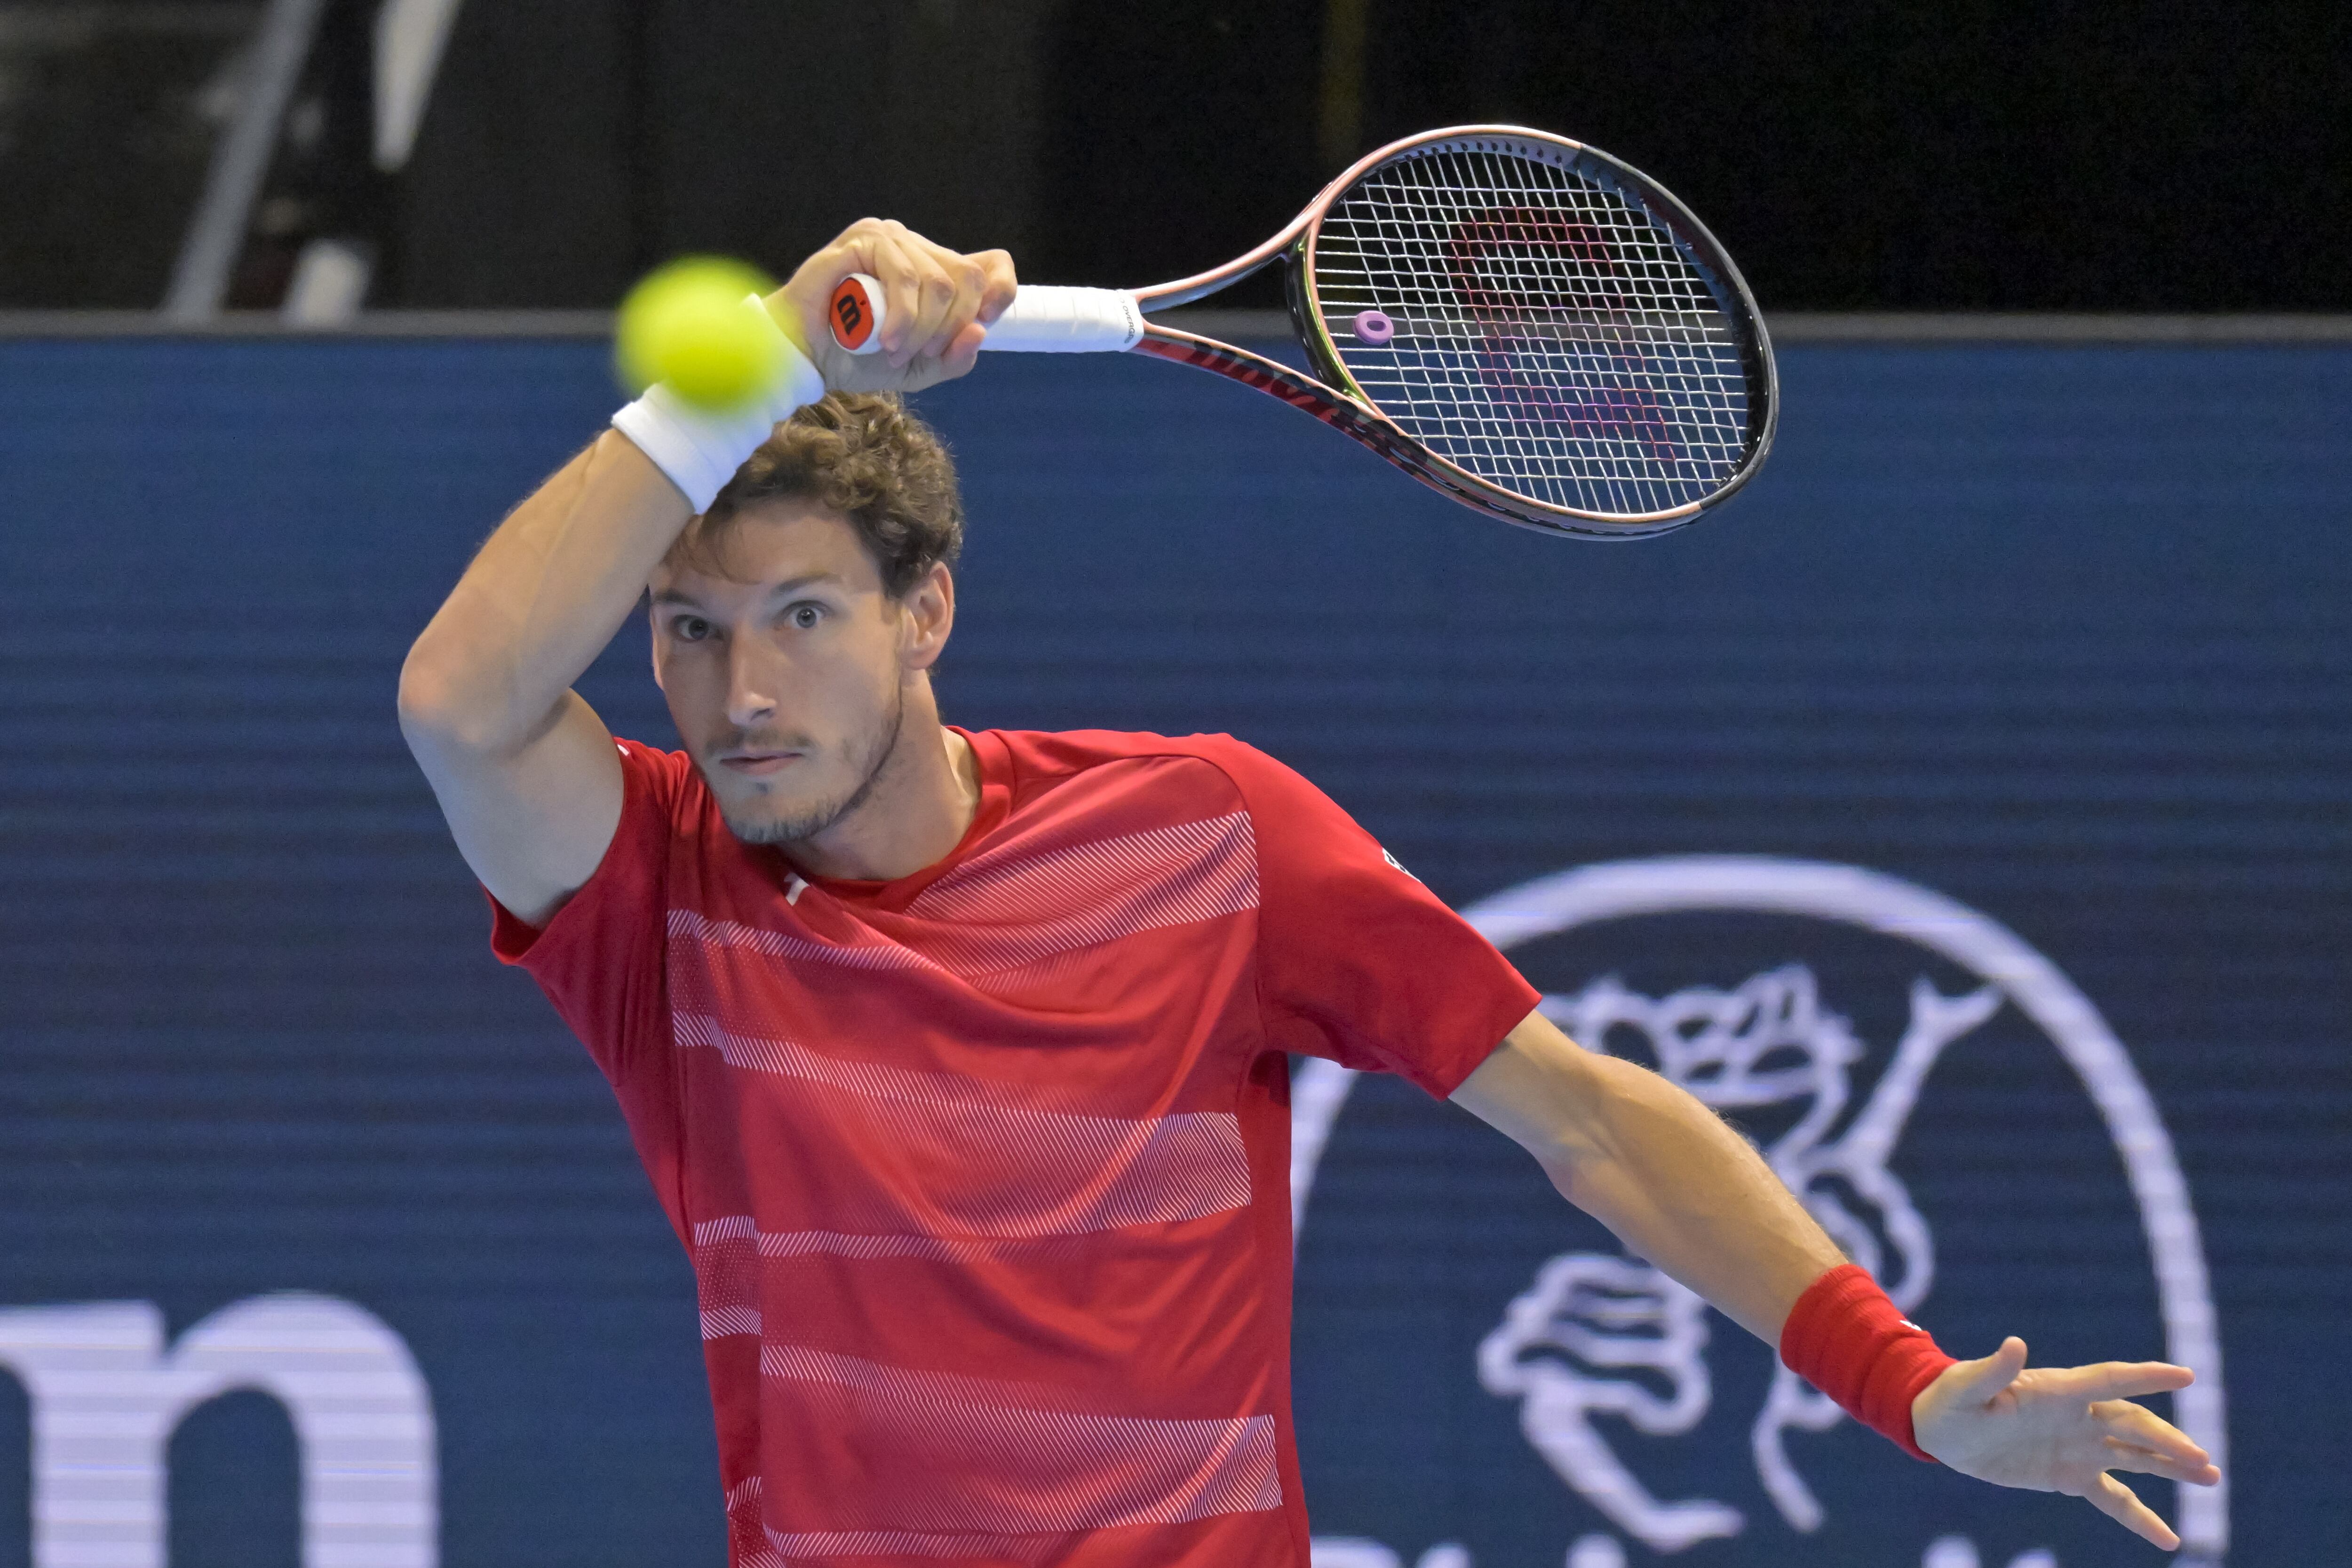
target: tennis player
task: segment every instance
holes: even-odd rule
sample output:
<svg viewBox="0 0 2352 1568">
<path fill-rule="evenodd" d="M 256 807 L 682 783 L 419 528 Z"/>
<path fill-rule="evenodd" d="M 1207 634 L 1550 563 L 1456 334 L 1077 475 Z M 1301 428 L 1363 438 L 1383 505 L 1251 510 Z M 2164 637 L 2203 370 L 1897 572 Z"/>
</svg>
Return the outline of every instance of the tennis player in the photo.
<svg viewBox="0 0 2352 1568">
<path fill-rule="evenodd" d="M 2184 1387 L 2191 1372 L 2159 1363 L 2029 1370 L 2018 1338 L 1975 1362 L 1945 1357 L 1832 1242 L 1741 1137 L 1660 1076 L 1570 1043 L 1510 965 L 1304 778 L 1228 736 L 971 731 L 941 725 L 929 674 L 952 632 L 961 512 L 948 454 L 892 395 L 964 374 L 1015 283 L 1005 254 L 956 255 L 888 222 L 855 225 L 753 311 L 786 339 L 791 373 L 769 405 L 732 418 L 698 414 L 657 385 L 522 504 L 490 538 L 410 653 L 399 689 L 404 730 L 494 909 L 495 952 L 532 973 L 612 1082 L 656 1191 L 694 1263 L 735 1564 L 1061 1564 L 1072 1568 L 1307 1568 L 1309 1541 L 1287 1398 L 1291 1261 L 1286 1052 L 1397 1073 L 1465 1107 L 1531 1152 L 1566 1198 L 1781 1353 L 1791 1367 L 1910 1453 L 2004 1485 L 2078 1494 L 2159 1547 L 2177 1538 L 2110 1470 L 2213 1484 L 2208 1454 L 2131 1397 Z M 616 741 L 572 687 L 650 586 L 653 663 L 685 750 Z M 855 270 L 885 286 L 883 353 L 853 358 L 815 330 L 834 282 Z"/>
</svg>

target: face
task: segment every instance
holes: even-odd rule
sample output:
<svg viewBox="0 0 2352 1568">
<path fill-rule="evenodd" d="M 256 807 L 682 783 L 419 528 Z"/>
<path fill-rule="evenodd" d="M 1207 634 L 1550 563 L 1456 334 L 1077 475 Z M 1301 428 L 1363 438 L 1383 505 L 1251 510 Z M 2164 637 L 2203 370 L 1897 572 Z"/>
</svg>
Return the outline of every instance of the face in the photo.
<svg viewBox="0 0 2352 1568">
<path fill-rule="evenodd" d="M 951 584 L 940 567 L 898 600 L 885 595 L 879 570 L 846 519 L 811 501 L 770 502 L 738 518 L 715 571 L 665 564 L 651 580 L 654 668 L 679 733 L 737 836 L 749 842 L 784 844 L 814 837 L 868 805 L 886 791 L 904 731 L 932 729 L 925 674 L 942 646 L 952 613 Z M 909 725 L 909 689 L 922 713 Z"/>
</svg>

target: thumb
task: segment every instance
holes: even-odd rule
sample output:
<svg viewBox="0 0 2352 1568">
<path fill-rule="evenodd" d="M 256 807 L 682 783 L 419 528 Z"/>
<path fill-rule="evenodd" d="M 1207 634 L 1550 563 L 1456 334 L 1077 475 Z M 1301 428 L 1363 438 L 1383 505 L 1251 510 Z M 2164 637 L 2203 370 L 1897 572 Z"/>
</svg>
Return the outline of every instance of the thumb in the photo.
<svg viewBox="0 0 2352 1568">
<path fill-rule="evenodd" d="M 2005 1339 L 1993 1353 L 1979 1360 L 1958 1363 L 1946 1374 L 1954 1380 L 1947 1397 L 1954 1403 L 1987 1403 L 2009 1386 L 2024 1368 L 2028 1354 L 2026 1342 L 2012 1335 Z"/>
</svg>

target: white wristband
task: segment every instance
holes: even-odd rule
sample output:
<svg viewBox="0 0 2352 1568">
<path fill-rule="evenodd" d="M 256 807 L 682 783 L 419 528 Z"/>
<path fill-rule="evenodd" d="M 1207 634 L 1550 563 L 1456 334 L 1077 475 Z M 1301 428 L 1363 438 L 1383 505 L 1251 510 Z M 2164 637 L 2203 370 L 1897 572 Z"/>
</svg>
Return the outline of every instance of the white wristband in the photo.
<svg viewBox="0 0 2352 1568">
<path fill-rule="evenodd" d="M 697 514 L 702 513 L 744 462 L 795 409 L 822 398 L 827 389 L 819 372 L 776 324 L 756 293 L 744 302 L 775 337 L 781 361 L 779 380 L 759 402 L 738 413 L 716 414 L 693 406 L 659 382 L 614 415 L 610 423 L 638 447 L 684 494 Z"/>
</svg>

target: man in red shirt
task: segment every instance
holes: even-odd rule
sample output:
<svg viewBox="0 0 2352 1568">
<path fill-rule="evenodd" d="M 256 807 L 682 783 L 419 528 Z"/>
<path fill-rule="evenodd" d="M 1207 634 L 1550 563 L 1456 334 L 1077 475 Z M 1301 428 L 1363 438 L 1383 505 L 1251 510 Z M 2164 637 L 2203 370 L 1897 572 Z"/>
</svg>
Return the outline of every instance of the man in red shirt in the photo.
<svg viewBox="0 0 2352 1568">
<path fill-rule="evenodd" d="M 646 1168 L 696 1269 L 735 1564 L 1066 1564 L 1073 1568 L 1307 1568 L 1307 1533 L 1288 1409 L 1287 1052 L 1396 1072 L 1460 1103 L 1529 1149 L 1564 1194 L 1912 1453 L 2003 1484 L 2079 1494 L 2160 1547 L 2176 1538 L 2108 1469 L 2212 1483 L 2209 1456 L 2129 1396 L 2183 1387 L 2191 1373 L 2159 1363 L 2025 1371 L 2022 1342 L 1956 1363 L 1895 1311 L 1732 1130 L 1662 1078 L 1567 1041 L 1510 965 L 1303 778 L 1229 737 L 968 732 L 940 724 L 928 673 L 950 634 L 961 512 L 946 453 L 890 395 L 964 374 L 1015 285 L 1003 252 L 964 257 L 873 221 L 853 226 L 751 312 L 784 339 L 790 374 L 770 405 L 735 419 L 701 415 L 655 387 L 497 531 L 412 650 L 401 683 L 401 720 L 467 858 L 494 900 L 496 951 L 535 975 L 613 1083 Z M 651 584 L 654 663 L 686 751 L 617 742 L 571 687 Z M 885 353 L 856 359 L 803 329 L 848 271 L 882 279 Z"/>
</svg>

